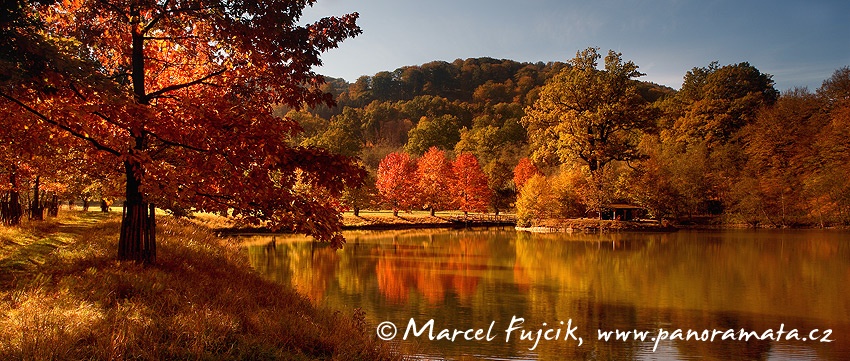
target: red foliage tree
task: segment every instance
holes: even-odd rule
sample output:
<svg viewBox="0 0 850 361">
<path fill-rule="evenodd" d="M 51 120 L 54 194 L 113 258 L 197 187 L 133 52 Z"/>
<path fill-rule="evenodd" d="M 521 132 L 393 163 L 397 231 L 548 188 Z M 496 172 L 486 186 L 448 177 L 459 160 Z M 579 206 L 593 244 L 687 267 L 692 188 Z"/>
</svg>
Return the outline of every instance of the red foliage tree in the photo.
<svg viewBox="0 0 850 361">
<path fill-rule="evenodd" d="M 220 212 L 232 209 L 240 220 L 306 233 L 339 246 L 345 241 L 340 234 L 341 219 L 336 198 L 346 184 L 358 183 L 363 174 L 349 159 L 315 148 L 290 146 L 287 140 L 301 130 L 296 122 L 276 116 L 271 107 L 277 103 L 295 108 L 333 103 L 332 96 L 319 90 L 325 79 L 310 69 L 321 64 L 319 54 L 360 33 L 355 14 L 325 18 L 311 24 L 299 25 L 303 8 L 315 2 L 310 0 L 271 1 L 261 0 L 150 1 L 74 0 L 45 5 L 29 4 L 43 21 L 44 40 L 34 49 L 21 41 L 21 51 L 34 55 L 18 57 L 20 70 L 32 65 L 41 72 L 25 81 L 14 80 L 0 86 L 0 96 L 58 130 L 84 140 L 91 146 L 112 156 L 113 163 L 120 165 L 126 179 L 125 209 L 118 246 L 119 259 L 153 262 L 156 255 L 153 204 L 168 208 Z"/>
<path fill-rule="evenodd" d="M 514 174 L 513 180 L 518 194 L 520 192 L 524 184 L 535 175 L 542 175 L 542 172 L 532 163 L 530 159 L 526 157 L 526 158 L 521 158 L 513 172 Z"/>
<path fill-rule="evenodd" d="M 390 206 L 393 211 L 394 216 L 397 216 L 399 210 L 409 210 L 418 205 L 418 184 L 417 167 L 415 161 L 411 159 L 408 154 L 399 152 L 394 152 L 387 155 L 378 166 L 376 186 L 383 202 Z"/>
<path fill-rule="evenodd" d="M 469 153 L 461 153 L 452 164 L 453 172 L 456 178 L 453 184 L 452 191 L 456 206 L 466 214 L 471 211 L 475 211 L 482 212 L 486 210 L 492 196 L 492 192 L 488 186 L 488 179 L 486 175 L 482 170 L 476 157 Z"/>
<path fill-rule="evenodd" d="M 417 162 L 417 169 L 419 181 L 419 194 L 422 205 L 430 210 L 432 217 L 436 210 L 443 210 L 448 209 L 453 205 L 450 189 L 454 177 L 451 164 L 445 156 L 445 151 L 441 150 L 436 147 L 431 147 Z"/>
</svg>

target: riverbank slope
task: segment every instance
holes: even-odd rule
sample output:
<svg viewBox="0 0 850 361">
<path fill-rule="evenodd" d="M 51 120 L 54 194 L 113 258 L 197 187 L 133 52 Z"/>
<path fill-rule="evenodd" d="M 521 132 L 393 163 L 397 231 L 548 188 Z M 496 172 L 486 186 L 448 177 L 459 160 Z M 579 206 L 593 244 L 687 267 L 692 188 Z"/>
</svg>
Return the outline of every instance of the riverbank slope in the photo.
<svg viewBox="0 0 850 361">
<path fill-rule="evenodd" d="M 12 228 L 0 227 L 0 316 L 0 359 L 126 359 L 159 360 L 165 359 L 290 360 L 331 359 L 338 360 L 395 359 L 385 343 L 377 341 L 365 324 L 364 315 L 359 311 L 338 312 L 317 308 L 296 292 L 264 279 L 252 269 L 234 241 L 217 237 L 208 230 L 186 221 L 166 216 L 158 218 L 158 258 L 155 266 L 115 261 L 120 215 L 89 212 L 60 212 L 60 217 Z"/>
</svg>

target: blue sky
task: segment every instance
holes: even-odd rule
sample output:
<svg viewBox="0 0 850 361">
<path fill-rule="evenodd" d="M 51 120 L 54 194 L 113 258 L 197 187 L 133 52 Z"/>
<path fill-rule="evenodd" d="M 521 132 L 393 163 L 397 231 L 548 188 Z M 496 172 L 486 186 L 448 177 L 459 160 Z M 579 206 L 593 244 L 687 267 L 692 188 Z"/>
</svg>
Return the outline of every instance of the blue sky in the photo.
<svg viewBox="0 0 850 361">
<path fill-rule="evenodd" d="M 729 0 L 591 0 L 587 1 L 565 0 L 318 0 L 314 6 L 305 10 L 303 20 L 310 21 L 326 16 L 360 12 L 359 24 L 365 32 L 323 55 L 324 66 L 318 69 L 320 73 L 352 82 L 360 76 L 436 60 L 451 61 L 459 58 L 486 57 L 532 62 L 565 61 L 573 57 L 577 51 L 592 46 L 622 52 L 624 59 L 634 61 L 646 75 L 641 80 L 651 81 L 678 89 L 686 72 L 692 68 L 704 66 L 715 60 L 723 65 L 747 61 L 764 73 L 772 74 L 778 90 L 784 91 L 796 86 L 807 86 L 813 91 L 838 68 L 850 65 L 850 0 L 769 1 Z"/>
</svg>

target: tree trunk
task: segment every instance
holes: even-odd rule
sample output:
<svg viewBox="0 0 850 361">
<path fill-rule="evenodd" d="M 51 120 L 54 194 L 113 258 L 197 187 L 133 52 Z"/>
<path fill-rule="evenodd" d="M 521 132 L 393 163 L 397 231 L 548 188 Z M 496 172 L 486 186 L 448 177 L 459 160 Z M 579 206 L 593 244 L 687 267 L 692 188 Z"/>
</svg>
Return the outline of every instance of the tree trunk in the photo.
<svg viewBox="0 0 850 361">
<path fill-rule="evenodd" d="M 139 167 L 125 161 L 126 183 L 126 199 L 122 219 L 121 230 L 118 247 L 118 260 L 130 260 L 147 264 L 155 262 L 156 254 L 155 225 L 155 208 L 153 204 L 146 203 L 140 189 L 141 181 L 139 176 L 133 169 Z"/>
<path fill-rule="evenodd" d="M 432 206 L 430 209 L 430 216 L 433 217 L 435 216 L 435 210 Z"/>
<path fill-rule="evenodd" d="M 89 208 L 89 199 L 87 198 L 83 198 L 83 205 L 82 207 L 84 212 L 87 212 Z"/>
<path fill-rule="evenodd" d="M 9 193 L 9 197 L 4 214 L 4 223 L 11 226 L 19 225 L 22 217 L 22 212 L 17 185 L 16 169 L 13 166 L 13 170 L 10 174 L 9 179 L 11 186 L 11 190 Z"/>
<path fill-rule="evenodd" d="M 107 201 L 105 198 L 101 198 L 100 206 L 101 210 L 101 212 L 106 213 L 107 213 L 110 211 L 108 202 Z"/>
<path fill-rule="evenodd" d="M 359 217 L 360 209 L 361 208 L 355 207 L 354 206 L 353 211 L 355 217 Z"/>
<path fill-rule="evenodd" d="M 36 176 L 34 185 L 33 190 L 33 198 L 31 203 L 30 212 L 30 219 L 40 221 L 44 220 L 43 209 L 40 203 L 39 196 L 40 180 L 40 176 Z"/>
<path fill-rule="evenodd" d="M 130 260 L 147 264 L 154 263 L 156 256 L 155 227 L 155 205 L 146 203 L 140 188 L 143 174 L 142 165 L 133 160 L 125 161 L 126 188 L 118 250 L 118 260 Z M 138 7 L 131 7 L 130 14 L 130 22 L 132 35 L 131 54 L 131 76 L 134 96 L 140 105 L 149 105 L 150 100 L 145 90 L 145 67 L 144 44 L 145 27 L 140 20 L 140 12 Z M 130 131 L 135 143 L 130 151 L 132 156 L 134 151 L 143 151 L 145 147 L 145 134 L 142 128 Z"/>
<path fill-rule="evenodd" d="M 398 217 L 398 209 L 393 209 L 393 215 L 394 217 Z"/>
<path fill-rule="evenodd" d="M 47 209 L 48 216 L 54 217 L 58 217 L 59 203 L 58 196 L 55 194 L 53 194 L 50 201 L 48 202 Z"/>
</svg>

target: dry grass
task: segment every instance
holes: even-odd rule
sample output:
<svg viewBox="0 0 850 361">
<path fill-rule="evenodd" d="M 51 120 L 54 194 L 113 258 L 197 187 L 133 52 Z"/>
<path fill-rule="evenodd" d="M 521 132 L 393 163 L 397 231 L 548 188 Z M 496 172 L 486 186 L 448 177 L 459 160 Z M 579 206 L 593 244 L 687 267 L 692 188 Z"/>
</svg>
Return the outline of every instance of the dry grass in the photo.
<svg viewBox="0 0 850 361">
<path fill-rule="evenodd" d="M 223 241 L 196 224 L 160 216 L 158 225 L 159 258 L 155 267 L 115 261 L 118 224 L 117 215 L 106 216 L 96 213 L 72 213 L 53 220 L 16 229 L 0 229 L 0 274 L 7 275 L 0 280 L 0 360 L 163 360 L 167 359 L 216 360 L 295 360 L 306 359 L 367 360 L 400 358 L 366 328 L 363 314 L 353 311 L 346 314 L 316 308 L 295 292 L 265 280 L 251 269 L 246 258 L 232 242 Z"/>
</svg>

